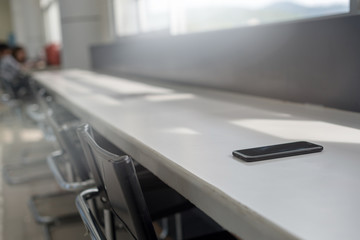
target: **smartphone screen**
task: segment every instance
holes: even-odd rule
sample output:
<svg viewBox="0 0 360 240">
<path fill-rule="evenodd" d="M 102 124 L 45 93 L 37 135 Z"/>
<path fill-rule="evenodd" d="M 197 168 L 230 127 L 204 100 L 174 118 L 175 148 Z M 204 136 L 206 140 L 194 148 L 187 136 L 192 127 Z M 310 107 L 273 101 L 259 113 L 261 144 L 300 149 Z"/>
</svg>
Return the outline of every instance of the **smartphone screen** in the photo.
<svg viewBox="0 0 360 240">
<path fill-rule="evenodd" d="M 233 155 L 239 158 L 248 162 L 252 162 L 271 159 L 304 154 L 319 152 L 323 150 L 323 147 L 319 145 L 304 141 L 295 142 L 268 146 L 259 147 L 247 149 L 233 151 Z"/>
</svg>

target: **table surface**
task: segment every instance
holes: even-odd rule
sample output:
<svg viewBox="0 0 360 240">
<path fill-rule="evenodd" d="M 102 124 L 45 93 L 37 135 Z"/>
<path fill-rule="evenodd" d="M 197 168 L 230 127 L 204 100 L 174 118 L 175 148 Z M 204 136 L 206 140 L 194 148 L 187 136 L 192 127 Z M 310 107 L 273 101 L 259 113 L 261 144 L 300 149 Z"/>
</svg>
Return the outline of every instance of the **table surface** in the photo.
<svg viewBox="0 0 360 240">
<path fill-rule="evenodd" d="M 60 71 L 34 73 L 35 79 L 55 95 L 57 100 L 68 108 L 83 120 L 88 122 L 115 144 L 122 149 L 230 231 L 245 239 L 360 239 L 360 114 L 305 104 L 298 104 L 207 89 L 153 82 L 138 82 L 87 71 L 73 69 Z M 235 158 L 231 154 L 233 150 L 302 140 L 310 141 L 322 145 L 324 149 L 322 153 L 309 154 L 253 163 L 247 163 Z"/>
</svg>

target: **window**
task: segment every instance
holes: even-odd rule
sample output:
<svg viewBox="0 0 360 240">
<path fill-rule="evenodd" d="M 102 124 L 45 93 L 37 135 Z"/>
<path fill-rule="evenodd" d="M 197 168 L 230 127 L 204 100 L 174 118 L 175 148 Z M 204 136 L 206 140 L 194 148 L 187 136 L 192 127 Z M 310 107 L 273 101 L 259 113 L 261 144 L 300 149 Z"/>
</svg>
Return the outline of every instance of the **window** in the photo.
<svg viewBox="0 0 360 240">
<path fill-rule="evenodd" d="M 169 0 L 114 0 L 115 20 L 115 30 L 118 36 L 131 35 L 139 33 L 155 31 L 159 30 L 168 29 L 169 25 Z"/>
<path fill-rule="evenodd" d="M 217 1 L 199 0 L 195 1 L 187 0 L 183 0 L 181 8 L 174 7 L 173 11 L 182 11 L 176 14 L 182 18 L 179 22 L 179 29 L 173 29 L 175 34 L 201 31 L 205 31 L 244 26 L 250 26 L 262 24 L 316 17 L 344 13 L 349 12 L 349 0 L 249 0 L 245 1 L 231 0 L 221 0 Z"/>
<path fill-rule="evenodd" d="M 114 0 L 114 7 L 115 31 L 118 36 L 127 35 L 138 34 L 136 33 L 140 32 L 139 20 L 138 5 L 138 1 L 134 0 Z"/>
<path fill-rule="evenodd" d="M 163 29 L 167 29 L 173 34 L 182 34 L 203 31 L 208 31 L 271 23 L 296 20 L 340 14 L 350 13 L 350 0 L 114 0 L 116 5 L 115 10 L 115 16 L 117 16 L 115 24 L 119 36 L 159 30 Z"/>
<path fill-rule="evenodd" d="M 142 32 L 146 32 L 162 30 L 167 29 L 169 26 L 169 0 L 141 0 L 137 2 L 139 2 L 140 22 L 141 30 Z"/>
</svg>

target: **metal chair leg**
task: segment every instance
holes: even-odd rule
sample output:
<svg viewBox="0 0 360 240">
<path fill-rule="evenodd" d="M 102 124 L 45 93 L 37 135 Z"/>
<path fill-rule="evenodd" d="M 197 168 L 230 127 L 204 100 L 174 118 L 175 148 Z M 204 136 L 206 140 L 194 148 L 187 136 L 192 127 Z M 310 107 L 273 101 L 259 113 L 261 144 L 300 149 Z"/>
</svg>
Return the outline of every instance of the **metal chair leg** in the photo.
<svg viewBox="0 0 360 240">
<path fill-rule="evenodd" d="M 169 232 L 169 220 L 166 216 L 166 218 L 161 219 L 161 224 L 162 230 L 159 235 L 159 239 L 164 239 L 168 236 Z"/>
<path fill-rule="evenodd" d="M 109 240 L 114 240 L 114 235 L 115 237 L 114 230 L 114 220 L 111 211 L 107 209 L 104 209 L 104 219 L 105 231 L 106 239 Z"/>
<path fill-rule="evenodd" d="M 176 236 L 176 240 L 181 240 L 183 239 L 182 228 L 182 224 L 181 213 L 177 213 L 176 215 L 175 213 L 175 224 Z"/>
<path fill-rule="evenodd" d="M 51 237 L 51 233 L 49 224 L 44 224 L 43 226 L 44 236 L 45 240 L 49 240 L 53 239 Z"/>
<path fill-rule="evenodd" d="M 31 197 L 28 203 L 29 209 L 37 223 L 41 224 L 43 227 L 44 232 L 44 236 L 46 240 L 51 240 L 52 238 L 51 231 L 51 227 L 57 224 L 62 223 L 68 223 L 73 221 L 79 219 L 79 215 L 78 212 L 69 213 L 61 215 L 55 216 L 51 216 L 41 215 L 37 206 L 36 201 L 36 200 L 41 199 L 48 199 L 55 198 L 61 196 L 70 195 L 74 193 L 68 192 L 59 192 L 61 193 L 56 193 L 40 195 L 35 195 Z"/>
</svg>

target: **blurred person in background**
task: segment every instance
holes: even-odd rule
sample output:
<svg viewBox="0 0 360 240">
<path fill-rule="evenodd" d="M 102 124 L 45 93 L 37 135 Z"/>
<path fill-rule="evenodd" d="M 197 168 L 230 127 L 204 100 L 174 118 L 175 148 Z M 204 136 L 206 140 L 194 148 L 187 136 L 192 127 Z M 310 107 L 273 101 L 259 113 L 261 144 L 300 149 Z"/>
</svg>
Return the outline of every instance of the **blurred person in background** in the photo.
<svg viewBox="0 0 360 240">
<path fill-rule="evenodd" d="M 0 40 L 0 62 L 1 62 L 2 57 L 10 53 L 11 51 L 8 45 L 4 42 L 1 42 Z"/>
<path fill-rule="evenodd" d="M 7 58 L 8 55 L 11 54 L 11 50 L 8 45 L 4 42 L 0 42 L 0 83 L 3 90 L 8 91 L 9 89 L 9 87 L 11 87 L 9 82 L 5 80 L 7 77 L 7 73 L 5 72 L 4 74 L 3 66 L 3 62 L 5 58 Z"/>
<path fill-rule="evenodd" d="M 26 53 L 23 47 L 17 46 L 12 49 L 12 55 L 15 60 L 22 65 L 25 66 L 25 65 L 27 58 Z"/>
<path fill-rule="evenodd" d="M 7 44 L 2 44 L 1 49 L 0 71 L 1 76 L 3 80 L 5 80 L 9 82 L 11 82 L 16 75 L 20 70 L 21 68 L 19 63 L 13 58 L 11 49 L 10 48 Z"/>
<path fill-rule="evenodd" d="M 13 97 L 18 98 L 26 95 L 29 91 L 29 82 L 28 84 L 29 75 L 26 70 L 25 64 L 26 58 L 26 53 L 23 47 L 17 46 L 11 50 L 6 44 L 1 46 L 2 51 L 0 57 L 0 76 L 4 86 L 8 85 L 12 90 Z"/>
</svg>

